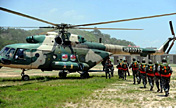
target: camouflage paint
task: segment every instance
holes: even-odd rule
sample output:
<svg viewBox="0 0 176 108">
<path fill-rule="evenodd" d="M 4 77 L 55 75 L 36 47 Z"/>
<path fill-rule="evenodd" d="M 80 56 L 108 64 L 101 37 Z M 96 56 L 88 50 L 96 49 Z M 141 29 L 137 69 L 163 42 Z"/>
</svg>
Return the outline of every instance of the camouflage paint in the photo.
<svg viewBox="0 0 176 108">
<path fill-rule="evenodd" d="M 141 56 L 145 56 L 148 54 L 163 54 L 167 46 L 167 44 L 171 41 L 168 41 L 158 50 L 141 48 L 129 47 L 124 46 L 107 44 L 92 42 L 88 42 L 81 36 L 73 34 L 69 35 L 69 39 L 70 39 L 72 45 L 71 47 L 59 45 L 55 43 L 55 38 L 58 34 L 59 33 L 52 32 L 48 32 L 47 35 L 42 35 L 30 36 L 26 39 L 28 43 L 7 45 L 6 47 L 13 48 L 17 49 L 18 48 L 26 49 L 25 58 L 24 60 L 19 60 L 15 59 L 15 57 L 11 58 L 5 57 L 7 56 L 0 57 L 0 59 L 3 58 L 11 61 L 11 64 L 2 64 L 0 61 L 0 66 L 3 66 L 17 68 L 32 69 L 53 70 L 63 70 L 63 69 L 72 71 L 81 70 L 88 70 L 96 65 L 113 54 L 140 54 Z M 62 55 L 65 54 L 69 57 L 64 62 L 62 59 Z M 75 61 L 71 61 L 70 57 L 74 54 L 76 56 L 76 60 Z"/>
</svg>

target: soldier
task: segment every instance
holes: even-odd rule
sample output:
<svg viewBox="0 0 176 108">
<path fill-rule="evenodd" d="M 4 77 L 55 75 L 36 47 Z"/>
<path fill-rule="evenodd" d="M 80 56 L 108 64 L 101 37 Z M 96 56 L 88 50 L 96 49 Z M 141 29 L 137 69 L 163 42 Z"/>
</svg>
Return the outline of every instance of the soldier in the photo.
<svg viewBox="0 0 176 108">
<path fill-rule="evenodd" d="M 157 92 L 159 92 L 159 90 L 162 94 L 162 87 L 161 78 L 160 74 L 158 70 L 159 63 L 158 60 L 155 64 L 155 81 L 157 88 Z M 160 88 L 159 86 L 160 84 Z M 160 90 L 161 88 L 161 92 Z"/>
<path fill-rule="evenodd" d="M 112 63 L 109 59 L 109 68 L 111 72 L 111 73 L 112 78 L 114 74 L 114 68 Z"/>
<path fill-rule="evenodd" d="M 170 80 L 170 78 L 173 71 L 172 70 L 172 69 L 169 64 L 168 64 L 166 59 L 164 58 L 163 57 L 161 65 L 157 68 L 160 70 L 162 85 L 163 86 L 165 93 L 166 98 L 169 94 L 170 84 L 169 86 Z"/>
<path fill-rule="evenodd" d="M 109 80 L 111 78 L 110 69 L 110 64 L 111 66 L 110 61 L 111 60 L 107 59 L 105 64 L 105 68 L 106 80 L 109 75 Z"/>
<path fill-rule="evenodd" d="M 116 67 L 117 67 L 118 71 L 119 78 L 123 78 L 123 76 L 122 73 L 123 75 L 122 70 L 123 72 L 122 68 L 122 64 L 123 62 L 121 58 L 120 60 Z"/>
<path fill-rule="evenodd" d="M 146 69 L 147 63 L 146 65 L 145 59 L 143 59 L 141 64 L 140 65 L 139 69 L 141 78 L 142 80 L 142 82 L 144 86 L 144 88 L 146 88 L 147 80 Z"/>
<path fill-rule="evenodd" d="M 136 80 L 135 79 L 137 76 L 137 72 L 139 68 L 139 64 L 137 62 L 135 58 L 133 58 L 133 61 L 129 68 L 132 68 L 133 74 L 133 79 L 134 83 L 133 83 L 134 85 Z"/>
<path fill-rule="evenodd" d="M 105 66 L 106 60 L 104 60 L 100 63 L 103 65 L 103 71 L 105 71 Z"/>
<path fill-rule="evenodd" d="M 126 74 L 128 71 L 128 65 L 127 60 L 124 60 L 124 62 L 122 64 L 123 75 L 123 79 L 127 80 L 126 79 Z"/>
<path fill-rule="evenodd" d="M 127 71 L 129 77 L 130 75 L 129 69 L 128 68 Z M 128 64 L 127 59 L 126 61 L 128 66 L 129 66 L 129 62 Z"/>
<path fill-rule="evenodd" d="M 152 61 L 153 60 L 149 60 L 149 64 L 147 66 L 147 72 L 146 70 L 147 74 L 150 87 L 151 85 L 150 91 L 152 91 L 154 86 L 154 75 L 155 67 Z"/>
<path fill-rule="evenodd" d="M 141 80 L 140 71 L 138 69 L 136 77 L 137 79 L 138 84 L 140 84 Z M 139 65 L 139 69 L 140 67 L 140 62 L 138 58 L 137 62 Z"/>
</svg>

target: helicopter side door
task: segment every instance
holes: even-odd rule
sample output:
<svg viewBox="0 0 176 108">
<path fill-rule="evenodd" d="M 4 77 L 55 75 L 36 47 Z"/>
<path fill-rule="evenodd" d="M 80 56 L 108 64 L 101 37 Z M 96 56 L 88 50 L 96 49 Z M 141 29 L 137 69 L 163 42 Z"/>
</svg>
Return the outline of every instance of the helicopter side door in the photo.
<svg viewBox="0 0 176 108">
<path fill-rule="evenodd" d="M 28 49 L 18 48 L 14 56 L 14 64 L 15 64 L 21 68 L 28 69 L 32 68 L 31 67 L 31 56 L 30 58 L 31 54 L 31 50 Z"/>
</svg>

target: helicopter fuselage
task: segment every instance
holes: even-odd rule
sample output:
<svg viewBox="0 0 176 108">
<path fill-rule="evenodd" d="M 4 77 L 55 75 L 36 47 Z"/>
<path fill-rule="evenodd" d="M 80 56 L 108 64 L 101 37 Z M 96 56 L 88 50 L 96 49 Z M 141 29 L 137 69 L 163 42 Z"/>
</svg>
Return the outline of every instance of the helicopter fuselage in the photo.
<svg viewBox="0 0 176 108">
<path fill-rule="evenodd" d="M 110 56 L 114 54 L 138 54 L 142 56 L 146 56 L 148 54 L 160 54 L 164 53 L 153 49 L 138 48 L 134 47 L 130 47 L 118 45 L 105 44 L 101 43 L 91 42 L 86 41 L 82 36 L 75 35 L 73 34 L 69 34 L 70 42 L 71 40 L 71 45 L 60 45 L 55 42 L 55 38 L 58 34 L 54 32 L 51 32 L 46 35 L 42 35 L 32 36 L 27 37 L 26 40 L 28 43 L 17 44 L 13 44 L 5 46 L 1 51 L 0 56 L 1 61 L 0 62 L 0 66 L 7 67 L 26 69 L 40 69 L 44 71 L 47 70 L 67 70 L 71 72 L 80 71 L 87 71 L 94 66 L 102 61 L 107 59 Z"/>
</svg>

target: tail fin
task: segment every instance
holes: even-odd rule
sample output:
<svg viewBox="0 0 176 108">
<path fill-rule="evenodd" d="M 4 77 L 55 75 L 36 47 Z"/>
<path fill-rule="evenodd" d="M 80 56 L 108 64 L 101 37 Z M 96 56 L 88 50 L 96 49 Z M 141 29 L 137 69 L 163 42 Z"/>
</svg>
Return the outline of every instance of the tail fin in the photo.
<svg viewBox="0 0 176 108">
<path fill-rule="evenodd" d="M 172 40 L 172 38 L 168 38 L 168 39 L 158 50 L 158 52 L 162 53 L 166 53 L 165 52 L 167 49 L 171 40 Z"/>
</svg>

